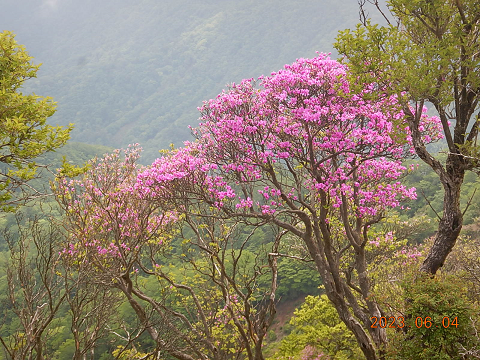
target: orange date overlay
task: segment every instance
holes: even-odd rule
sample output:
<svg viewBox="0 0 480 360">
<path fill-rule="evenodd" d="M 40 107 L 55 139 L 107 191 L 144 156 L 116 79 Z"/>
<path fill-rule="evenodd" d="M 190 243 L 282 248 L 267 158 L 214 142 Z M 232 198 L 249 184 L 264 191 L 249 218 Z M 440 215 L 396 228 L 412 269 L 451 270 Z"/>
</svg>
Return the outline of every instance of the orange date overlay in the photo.
<svg viewBox="0 0 480 360">
<path fill-rule="evenodd" d="M 403 316 L 393 317 L 395 316 L 385 317 L 378 317 L 374 316 L 370 318 L 372 323 L 371 328 L 402 328 L 406 326 L 411 328 L 411 326 L 405 324 L 405 319 Z M 420 317 L 416 317 L 415 322 L 415 326 L 418 328 L 424 327 L 427 328 L 436 327 L 440 327 L 440 324 L 433 324 L 431 317 L 428 316 L 424 318 Z M 446 316 L 442 320 L 441 325 L 443 328 L 447 328 L 451 326 L 458 327 L 458 321 L 457 317 L 450 318 Z"/>
</svg>

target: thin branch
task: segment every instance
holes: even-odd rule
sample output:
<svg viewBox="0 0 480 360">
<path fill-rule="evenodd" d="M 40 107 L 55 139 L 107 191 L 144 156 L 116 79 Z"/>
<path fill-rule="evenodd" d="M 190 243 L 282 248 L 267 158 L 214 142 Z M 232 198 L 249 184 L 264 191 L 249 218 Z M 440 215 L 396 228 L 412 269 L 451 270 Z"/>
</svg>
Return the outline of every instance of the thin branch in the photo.
<svg viewBox="0 0 480 360">
<path fill-rule="evenodd" d="M 359 10 L 359 18 L 361 23 L 365 26 L 366 26 L 369 16 L 368 12 L 366 12 L 365 7 L 366 2 L 367 4 L 367 0 L 358 0 Z M 388 25 L 392 25 L 389 19 L 381 8 L 379 3 L 378 0 L 368 0 L 368 4 L 369 3 L 375 6 L 387 23 Z"/>
<path fill-rule="evenodd" d="M 477 188 L 475 188 L 473 193 L 464 210 L 462 213 L 462 215 L 463 217 L 470 206 L 474 196 L 477 190 Z"/>
<path fill-rule="evenodd" d="M 279 253 L 268 253 L 269 256 L 280 257 L 284 257 L 299 260 L 305 262 L 312 262 L 315 260 L 304 257 L 300 257 L 292 255 L 283 254 Z"/>
<path fill-rule="evenodd" d="M 426 196 L 422 188 L 421 190 L 420 190 L 424 198 L 427 202 L 430 207 L 434 212 L 439 220 L 441 221 L 441 218 L 437 212 L 433 207 L 432 205 Z"/>
</svg>

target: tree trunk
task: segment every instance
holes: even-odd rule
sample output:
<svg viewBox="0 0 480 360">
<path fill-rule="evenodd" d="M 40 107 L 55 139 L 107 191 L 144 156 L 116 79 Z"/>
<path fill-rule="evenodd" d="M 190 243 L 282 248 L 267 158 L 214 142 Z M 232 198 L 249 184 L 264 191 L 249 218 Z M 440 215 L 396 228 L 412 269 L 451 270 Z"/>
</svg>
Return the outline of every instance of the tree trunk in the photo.
<svg viewBox="0 0 480 360">
<path fill-rule="evenodd" d="M 327 264 L 324 264 L 322 260 L 323 256 L 319 252 L 315 254 L 311 252 L 312 257 L 314 257 L 317 268 L 324 284 L 327 296 L 334 306 L 340 318 L 354 335 L 364 355 L 366 360 L 378 360 L 382 359 L 382 356 L 378 354 L 377 350 L 386 343 L 376 344 L 369 335 L 367 330 L 362 325 L 350 312 L 350 308 L 353 304 L 352 303 L 348 304 L 345 298 L 345 287 L 338 275 L 336 276 L 332 273 L 336 272 L 330 270 L 328 274 Z M 378 336 L 379 341 L 382 338 L 386 340 L 386 337 Z M 312 248 L 313 241 L 307 244 Z"/>
<path fill-rule="evenodd" d="M 419 270 L 435 275 L 439 268 L 443 266 L 446 258 L 453 248 L 462 228 L 463 220 L 463 215 L 460 206 L 460 194 L 465 172 L 461 164 L 453 158 L 457 155 L 450 154 L 447 160 L 446 175 L 441 181 L 445 192 L 443 206 L 443 215 L 440 221 L 433 245 Z"/>
<path fill-rule="evenodd" d="M 44 359 L 43 354 L 43 347 L 42 340 L 40 336 L 36 337 L 36 352 L 37 352 L 36 356 L 36 360 L 42 360 Z"/>
<path fill-rule="evenodd" d="M 377 357 L 376 347 L 375 344 L 373 344 L 370 338 L 367 334 L 365 330 L 359 322 L 354 318 L 345 306 L 341 311 L 335 302 L 334 304 L 341 320 L 345 323 L 347 327 L 354 335 L 364 355 L 366 360 L 378 360 L 381 358 Z"/>
</svg>

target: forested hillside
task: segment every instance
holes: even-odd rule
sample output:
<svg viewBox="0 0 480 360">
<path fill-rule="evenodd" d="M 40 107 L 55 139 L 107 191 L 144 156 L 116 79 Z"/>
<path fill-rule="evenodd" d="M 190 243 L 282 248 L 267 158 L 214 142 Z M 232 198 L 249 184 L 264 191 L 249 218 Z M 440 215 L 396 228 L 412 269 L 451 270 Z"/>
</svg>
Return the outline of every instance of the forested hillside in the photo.
<svg viewBox="0 0 480 360">
<path fill-rule="evenodd" d="M 0 14 L 1 30 L 14 31 L 20 44 L 24 44 L 37 63 L 44 63 L 36 80 L 27 83 L 27 90 L 51 96 L 58 102 L 58 111 L 49 121 L 63 125 L 75 123 L 72 140 L 120 148 L 130 143 L 140 143 L 146 150 L 142 162 L 148 163 L 158 156 L 158 150 L 169 146 L 172 142 L 178 145 L 191 137 L 188 125 L 196 125 L 199 116 L 197 107 L 220 92 L 227 83 L 238 82 L 242 79 L 267 75 L 299 57 L 314 57 L 316 51 L 326 52 L 333 51 L 332 43 L 338 30 L 353 26 L 359 20 L 356 0 L 341 2 L 332 0 L 312 1 L 252 1 L 214 0 L 204 1 L 106 0 L 100 1 L 48 0 L 4 0 Z"/>
</svg>

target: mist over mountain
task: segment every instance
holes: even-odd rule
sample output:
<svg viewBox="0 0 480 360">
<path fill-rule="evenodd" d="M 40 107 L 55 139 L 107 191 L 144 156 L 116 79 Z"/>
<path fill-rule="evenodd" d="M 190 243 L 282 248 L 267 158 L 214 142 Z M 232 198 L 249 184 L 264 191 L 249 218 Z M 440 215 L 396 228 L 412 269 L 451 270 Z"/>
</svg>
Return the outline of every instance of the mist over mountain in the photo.
<svg viewBox="0 0 480 360">
<path fill-rule="evenodd" d="M 58 103 L 58 111 L 51 119 L 51 124 L 75 123 L 72 140 L 115 147 L 124 147 L 130 143 L 140 143 L 145 149 L 143 162 L 149 162 L 159 155 L 157 151 L 173 143 L 178 146 L 191 137 L 188 125 L 196 126 L 199 114 L 197 108 L 203 101 L 216 96 L 229 83 L 270 73 L 301 57 L 313 57 L 317 52 L 333 52 L 332 44 L 338 30 L 354 27 L 358 20 L 358 6 L 355 0 L 340 1 L 330 0 L 265 1 L 242 0 L 164 1 L 150 0 L 82 0 L 4 0 L 0 17 L 1 30 L 9 30 L 15 33 L 20 44 L 24 44 L 36 63 L 43 63 L 38 78 L 28 82 L 25 91 L 53 97 Z"/>
</svg>

